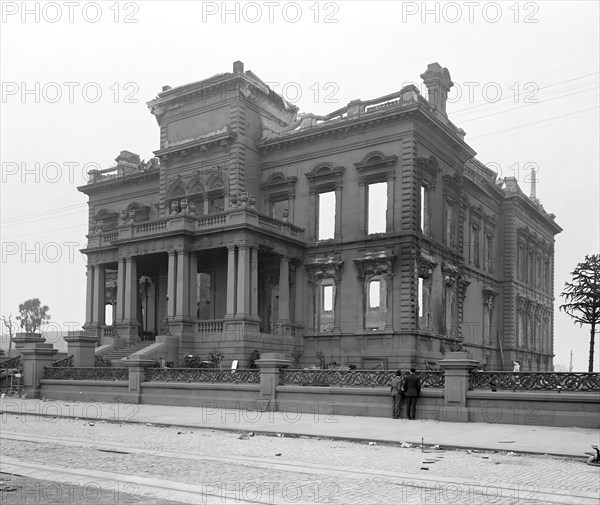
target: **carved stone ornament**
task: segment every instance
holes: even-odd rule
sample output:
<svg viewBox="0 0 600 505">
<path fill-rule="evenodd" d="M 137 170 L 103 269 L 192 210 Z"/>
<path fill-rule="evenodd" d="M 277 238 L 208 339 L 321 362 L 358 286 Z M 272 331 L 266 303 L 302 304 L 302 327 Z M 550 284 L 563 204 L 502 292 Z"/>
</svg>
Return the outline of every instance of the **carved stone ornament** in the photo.
<svg viewBox="0 0 600 505">
<path fill-rule="evenodd" d="M 466 294 L 467 289 L 471 282 L 466 280 L 462 274 L 459 274 L 457 281 L 458 295 L 460 299 L 464 301 Z"/>
<path fill-rule="evenodd" d="M 393 276 L 393 264 L 396 258 L 396 255 L 390 255 L 384 251 L 377 253 L 369 254 L 362 258 L 354 259 L 353 261 L 357 269 L 359 279 L 363 279 L 367 276 L 383 275 L 386 279 Z"/>
<path fill-rule="evenodd" d="M 431 182 L 434 182 L 441 170 L 437 159 L 433 154 L 428 157 L 420 157 L 416 160 L 418 169 L 422 176 L 422 177 Z"/>
<path fill-rule="evenodd" d="M 309 278 L 309 283 L 313 284 L 323 279 L 333 279 L 337 285 L 341 280 L 341 271 L 344 261 L 333 260 L 333 256 L 329 258 L 321 259 L 316 259 L 312 264 L 305 265 Z"/>
<path fill-rule="evenodd" d="M 450 287 L 454 286 L 457 280 L 459 275 L 458 268 L 454 266 L 448 264 L 444 262 L 442 265 L 442 271 L 444 283 L 446 287 Z"/>
<path fill-rule="evenodd" d="M 482 291 L 483 297 L 483 301 L 484 305 L 488 306 L 489 309 L 493 308 L 495 299 L 498 293 L 491 287 L 489 286 L 484 286 L 483 290 Z"/>
<path fill-rule="evenodd" d="M 438 263 L 431 257 L 422 253 L 421 255 L 417 256 L 416 260 L 417 264 L 418 276 L 422 278 L 427 279 L 431 278 L 432 274 Z"/>
</svg>

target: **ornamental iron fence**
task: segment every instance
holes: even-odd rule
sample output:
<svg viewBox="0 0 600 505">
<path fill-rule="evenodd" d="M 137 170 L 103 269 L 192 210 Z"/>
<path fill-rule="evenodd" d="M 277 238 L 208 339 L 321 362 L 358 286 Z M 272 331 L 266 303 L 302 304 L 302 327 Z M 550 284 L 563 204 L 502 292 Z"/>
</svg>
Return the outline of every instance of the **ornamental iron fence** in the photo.
<svg viewBox="0 0 600 505">
<path fill-rule="evenodd" d="M 45 373 L 44 377 L 47 379 L 72 380 L 84 380 L 127 381 L 129 378 L 128 368 L 100 367 L 79 368 L 69 367 L 44 367 Z"/>
<path fill-rule="evenodd" d="M 391 380 L 396 375 L 396 371 L 382 370 L 359 370 L 311 369 L 301 370 L 287 369 L 281 371 L 281 380 L 283 385 L 320 386 L 342 386 L 379 387 L 387 387 L 391 386 Z M 444 388 L 444 371 L 436 371 L 426 370 L 417 372 L 421 380 L 421 386 L 424 388 Z M 402 377 L 408 376 L 408 372 L 403 372 Z"/>
<path fill-rule="evenodd" d="M 73 367 L 73 361 L 74 357 L 72 355 L 56 361 L 51 365 L 54 367 Z"/>
<path fill-rule="evenodd" d="M 145 368 L 145 380 L 151 382 L 174 382 L 187 383 L 198 382 L 221 383 L 239 383 L 260 384 L 260 370 L 245 370 L 241 369 L 235 370 L 229 370 L 205 368 Z"/>
<path fill-rule="evenodd" d="M 506 390 L 547 391 L 572 391 L 579 392 L 600 391 L 600 374 L 596 373 L 538 372 L 495 372 L 475 371 L 470 374 L 470 389 L 501 389 Z"/>
</svg>

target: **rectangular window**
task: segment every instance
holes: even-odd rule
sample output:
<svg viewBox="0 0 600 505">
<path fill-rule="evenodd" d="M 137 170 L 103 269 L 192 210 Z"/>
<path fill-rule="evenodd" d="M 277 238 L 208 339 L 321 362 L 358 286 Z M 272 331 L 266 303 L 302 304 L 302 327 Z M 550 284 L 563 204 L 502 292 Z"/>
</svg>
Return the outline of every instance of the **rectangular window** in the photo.
<svg viewBox="0 0 600 505">
<path fill-rule="evenodd" d="M 331 285 L 325 285 L 327 286 L 323 286 L 323 311 L 327 311 L 328 312 L 333 310 L 333 286 Z"/>
<path fill-rule="evenodd" d="M 446 246 L 453 246 L 455 241 L 454 238 L 455 234 L 454 232 L 455 226 L 454 203 L 448 201 L 446 205 Z"/>
<path fill-rule="evenodd" d="M 489 234 L 486 237 L 486 248 L 485 252 L 486 262 L 486 268 L 489 273 L 493 273 L 493 261 L 495 252 L 494 251 L 494 239 L 493 235 Z"/>
<path fill-rule="evenodd" d="M 336 199 L 334 190 L 329 192 L 321 193 L 318 196 L 318 240 L 325 240 L 334 238 L 335 230 L 335 221 L 336 217 L 335 213 L 336 205 Z"/>
<path fill-rule="evenodd" d="M 217 197 L 219 198 L 214 198 L 209 201 L 209 213 L 212 214 L 217 213 L 224 212 L 224 198 L 222 197 Z"/>
<path fill-rule="evenodd" d="M 429 236 L 430 234 L 430 219 L 429 215 L 430 201 L 430 191 L 428 187 L 424 185 L 421 186 L 420 201 L 420 222 L 421 230 L 423 234 Z"/>
<path fill-rule="evenodd" d="M 368 234 L 381 233 L 385 233 L 386 229 L 387 193 L 387 182 L 369 184 L 367 188 L 368 194 Z"/>
<path fill-rule="evenodd" d="M 283 220 L 284 216 L 283 216 L 285 208 L 286 209 L 288 209 L 288 200 L 281 200 L 279 201 L 275 201 L 272 203 L 272 207 L 271 216 L 276 219 Z"/>
<path fill-rule="evenodd" d="M 418 298 L 417 296 L 418 304 L 418 316 L 419 318 L 423 317 L 424 313 L 424 307 L 425 303 L 424 296 L 424 285 L 423 278 L 419 277 L 418 280 Z"/>
<path fill-rule="evenodd" d="M 472 226 L 471 231 L 472 256 L 472 262 L 475 267 L 480 267 L 480 249 L 479 228 L 476 226 Z"/>
<path fill-rule="evenodd" d="M 379 280 L 374 280 L 369 283 L 369 308 L 375 309 L 380 307 L 380 294 L 381 284 Z"/>
</svg>

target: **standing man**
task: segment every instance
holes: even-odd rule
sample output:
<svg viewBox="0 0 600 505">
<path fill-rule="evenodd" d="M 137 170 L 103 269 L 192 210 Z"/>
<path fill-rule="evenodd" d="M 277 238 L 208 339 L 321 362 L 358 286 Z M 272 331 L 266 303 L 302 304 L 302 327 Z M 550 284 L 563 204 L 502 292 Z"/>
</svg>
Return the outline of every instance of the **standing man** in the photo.
<svg viewBox="0 0 600 505">
<path fill-rule="evenodd" d="M 391 385 L 391 389 L 393 413 L 393 419 L 399 419 L 400 417 L 401 407 L 402 401 L 404 397 L 402 373 L 401 370 L 397 370 L 396 375 L 392 378 Z"/>
<path fill-rule="evenodd" d="M 410 368 L 410 374 L 405 378 L 403 390 L 406 397 L 408 397 L 407 416 L 409 420 L 416 418 L 416 406 L 421 387 L 421 383 L 420 378 L 416 373 L 416 368 Z"/>
</svg>

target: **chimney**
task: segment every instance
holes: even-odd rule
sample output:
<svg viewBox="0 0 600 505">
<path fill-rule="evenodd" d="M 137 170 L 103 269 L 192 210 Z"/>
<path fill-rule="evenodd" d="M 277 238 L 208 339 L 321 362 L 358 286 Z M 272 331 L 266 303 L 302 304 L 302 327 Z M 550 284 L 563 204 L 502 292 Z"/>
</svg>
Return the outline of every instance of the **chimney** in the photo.
<svg viewBox="0 0 600 505">
<path fill-rule="evenodd" d="M 243 73 L 244 71 L 244 63 L 238 60 L 233 63 L 233 73 Z"/>
<path fill-rule="evenodd" d="M 446 117 L 446 104 L 448 92 L 453 85 L 449 72 L 446 68 L 442 68 L 437 62 L 428 65 L 427 70 L 422 74 L 420 76 L 423 80 L 428 90 L 428 102 Z"/>
</svg>

